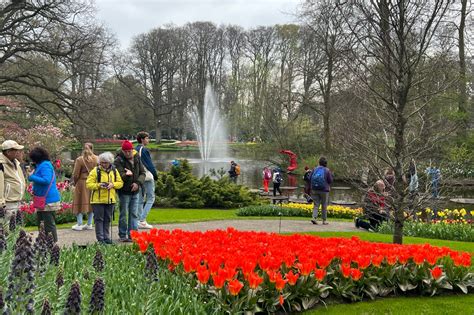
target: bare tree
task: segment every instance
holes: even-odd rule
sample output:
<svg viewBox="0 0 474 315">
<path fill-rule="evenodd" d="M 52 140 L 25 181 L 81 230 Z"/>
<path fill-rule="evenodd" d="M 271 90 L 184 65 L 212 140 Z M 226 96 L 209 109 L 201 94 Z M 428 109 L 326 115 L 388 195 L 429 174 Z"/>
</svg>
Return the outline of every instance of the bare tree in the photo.
<svg viewBox="0 0 474 315">
<path fill-rule="evenodd" d="M 175 100 L 172 93 L 172 85 L 174 76 L 178 69 L 178 60 L 180 52 L 177 48 L 179 43 L 174 27 L 158 28 L 145 34 L 141 34 L 134 39 L 130 53 L 131 62 L 123 63 L 128 67 L 124 68 L 117 64 L 116 70 L 119 78 L 124 84 L 131 81 L 122 80 L 126 75 L 130 73 L 140 82 L 143 92 L 135 96 L 141 99 L 142 103 L 152 111 L 155 123 L 156 139 L 157 143 L 161 142 L 162 124 L 165 116 L 170 115 L 175 104 Z M 131 88 L 131 92 L 136 91 Z"/>
<path fill-rule="evenodd" d="M 433 106 L 435 97 L 453 83 L 448 81 L 443 77 L 433 77 L 433 69 L 443 69 L 443 59 L 438 56 L 444 52 L 437 52 L 431 44 L 438 31 L 449 6 L 449 1 L 397 1 L 379 0 L 377 1 L 354 1 L 336 4 L 350 7 L 350 13 L 343 14 L 354 45 L 351 56 L 351 62 L 346 63 L 359 100 L 354 111 L 363 111 L 362 120 L 357 123 L 357 128 L 351 128 L 343 143 L 348 153 L 356 165 L 373 167 L 377 177 L 381 177 L 385 168 L 392 168 L 395 172 L 396 181 L 390 207 L 393 211 L 393 215 L 395 227 L 393 239 L 394 243 L 402 243 L 405 210 L 414 206 L 414 192 L 410 193 L 404 176 L 407 172 L 409 162 L 426 154 L 450 128 L 445 128 L 437 133 L 425 132 L 427 120 L 425 110 Z M 443 118 L 439 112 L 438 120 Z"/>
<path fill-rule="evenodd" d="M 87 27 L 91 7 L 86 3 L 74 1 L 63 2 L 61 1 L 33 0 L 31 1 L 3 1 L 0 5 L 0 68 L 3 72 L 0 76 L 0 96 L 14 98 L 31 110 L 39 110 L 55 116 L 60 113 L 72 119 L 71 113 L 75 112 L 79 109 L 68 89 L 68 78 L 64 78 L 61 73 L 62 69 L 51 70 L 61 61 L 72 57 L 90 43 L 87 39 L 89 35 Z M 40 70 L 47 70 L 51 76 L 43 75 Z M 8 104 L 0 104 L 0 108 L 8 107 Z"/>
<path fill-rule="evenodd" d="M 303 66 L 311 75 L 307 76 L 305 82 L 304 102 L 305 106 L 309 106 L 323 117 L 323 135 L 326 152 L 330 152 L 332 147 L 331 134 L 331 114 L 333 111 L 333 99 L 334 87 L 340 75 L 347 37 L 344 36 L 343 21 L 343 14 L 332 5 L 334 1 L 319 1 L 309 0 L 304 3 L 299 17 L 304 21 L 306 28 L 303 34 L 305 40 L 315 41 L 312 43 L 304 43 L 303 47 L 309 50 L 311 56 L 303 55 Z M 313 97 L 322 98 L 320 102 L 316 101 L 308 102 L 309 91 L 313 82 L 317 84 L 317 93 Z M 322 108 L 320 108 L 319 104 L 322 104 Z"/>
</svg>

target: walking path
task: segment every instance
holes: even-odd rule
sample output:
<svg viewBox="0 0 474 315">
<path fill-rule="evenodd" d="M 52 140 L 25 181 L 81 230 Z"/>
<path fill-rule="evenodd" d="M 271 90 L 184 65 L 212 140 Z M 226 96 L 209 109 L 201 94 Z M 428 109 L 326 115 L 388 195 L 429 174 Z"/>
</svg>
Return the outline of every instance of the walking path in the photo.
<svg viewBox="0 0 474 315">
<path fill-rule="evenodd" d="M 225 229 L 228 227 L 232 227 L 238 230 L 249 231 L 262 231 L 279 233 L 314 232 L 352 232 L 356 233 L 361 230 L 356 229 L 352 222 L 345 222 L 337 221 L 331 222 L 327 225 L 313 225 L 307 220 L 281 220 L 281 228 L 279 220 L 219 220 L 217 221 L 212 221 L 185 223 L 169 224 L 157 224 L 153 226 L 159 229 L 171 230 L 176 229 L 180 229 L 188 231 L 202 231 L 220 229 Z M 75 243 L 78 245 L 87 245 L 96 241 L 94 230 L 76 231 L 69 229 L 58 229 L 58 244 L 61 246 L 69 246 Z M 113 241 L 118 240 L 118 227 L 113 225 Z M 35 238 L 38 232 L 33 232 Z"/>
</svg>

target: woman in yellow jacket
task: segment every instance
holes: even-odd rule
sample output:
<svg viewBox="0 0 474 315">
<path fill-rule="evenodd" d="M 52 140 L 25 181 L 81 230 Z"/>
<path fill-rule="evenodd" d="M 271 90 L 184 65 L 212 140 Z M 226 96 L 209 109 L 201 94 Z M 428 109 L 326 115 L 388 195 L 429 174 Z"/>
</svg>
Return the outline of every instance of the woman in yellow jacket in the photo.
<svg viewBox="0 0 474 315">
<path fill-rule="evenodd" d="M 110 237 L 109 229 L 111 222 L 111 217 L 116 201 L 116 190 L 122 188 L 123 182 L 118 171 L 113 167 L 114 158 L 113 154 L 109 152 L 106 152 L 99 155 L 99 166 L 98 166 L 91 170 L 86 181 L 86 186 L 91 192 L 90 202 L 93 210 L 95 223 L 95 230 L 97 241 L 102 244 L 112 244 Z"/>
</svg>

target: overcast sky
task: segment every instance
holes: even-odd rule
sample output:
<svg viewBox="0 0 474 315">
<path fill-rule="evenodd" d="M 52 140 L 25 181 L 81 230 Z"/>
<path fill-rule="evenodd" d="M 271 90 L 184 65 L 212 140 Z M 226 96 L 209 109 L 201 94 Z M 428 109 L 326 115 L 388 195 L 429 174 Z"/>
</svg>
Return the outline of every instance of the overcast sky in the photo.
<svg viewBox="0 0 474 315">
<path fill-rule="evenodd" d="M 121 44 L 122 48 L 127 48 L 134 35 L 146 32 L 155 27 L 170 23 L 182 25 L 188 22 L 201 21 L 210 21 L 218 24 L 236 24 L 247 28 L 260 25 L 271 25 L 295 22 L 292 16 L 301 0 L 96 0 L 96 6 L 98 10 L 98 19 L 105 23 L 116 35 Z"/>
</svg>

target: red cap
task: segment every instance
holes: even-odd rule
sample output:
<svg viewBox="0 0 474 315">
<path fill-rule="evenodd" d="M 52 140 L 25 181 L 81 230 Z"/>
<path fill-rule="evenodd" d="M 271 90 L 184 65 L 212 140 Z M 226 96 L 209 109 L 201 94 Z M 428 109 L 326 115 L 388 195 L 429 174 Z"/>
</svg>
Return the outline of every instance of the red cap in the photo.
<svg viewBox="0 0 474 315">
<path fill-rule="evenodd" d="M 130 141 L 126 140 L 122 142 L 122 150 L 126 151 L 133 150 L 133 145 Z"/>
</svg>

